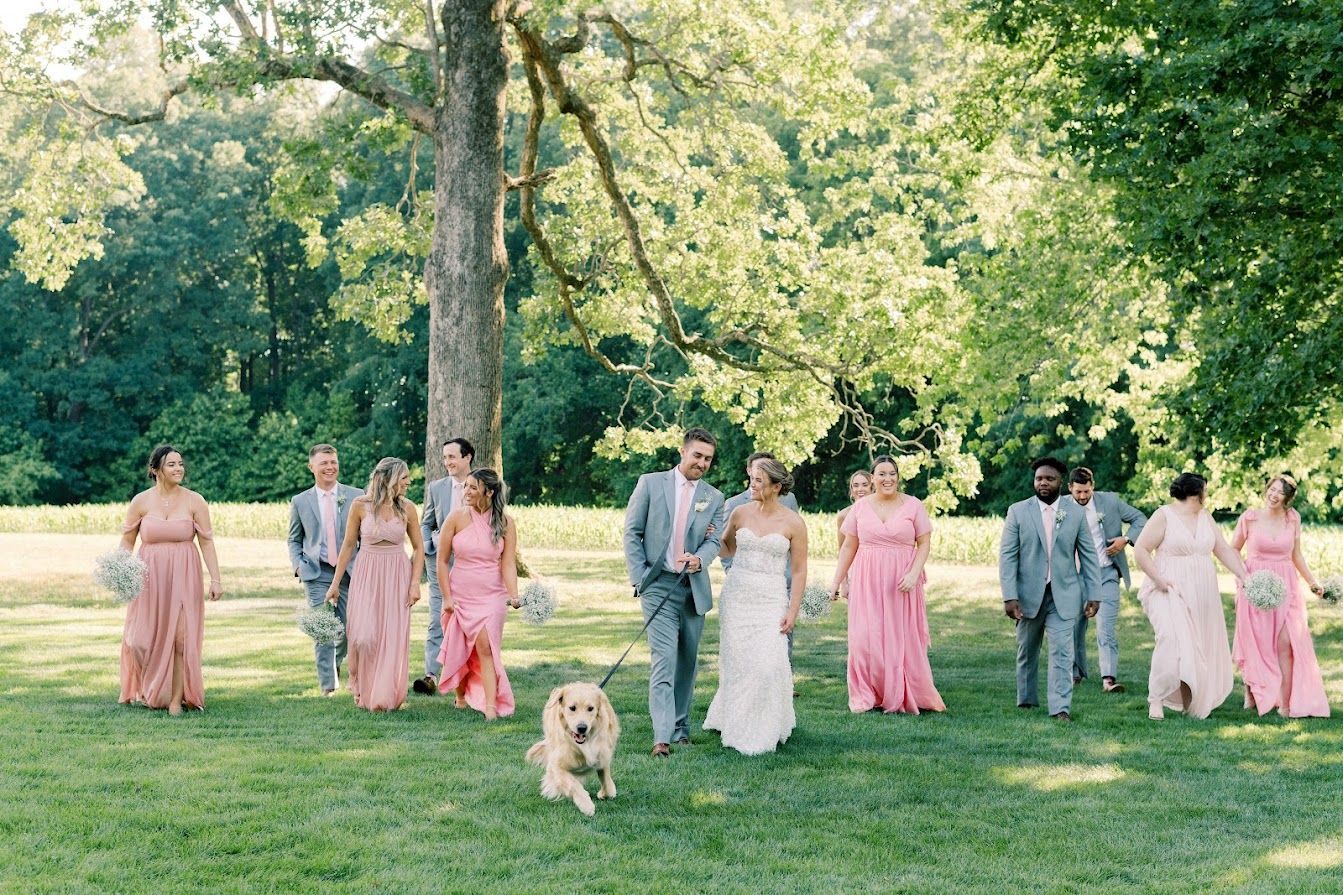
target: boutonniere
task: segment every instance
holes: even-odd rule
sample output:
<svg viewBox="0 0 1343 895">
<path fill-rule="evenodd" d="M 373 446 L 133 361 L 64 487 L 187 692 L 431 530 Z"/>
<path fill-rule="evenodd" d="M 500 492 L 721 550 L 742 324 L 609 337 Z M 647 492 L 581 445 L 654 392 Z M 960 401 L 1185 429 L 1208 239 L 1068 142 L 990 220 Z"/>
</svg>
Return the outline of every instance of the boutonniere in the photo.
<svg viewBox="0 0 1343 895">
<path fill-rule="evenodd" d="M 1105 518 L 1105 513 L 1097 511 L 1097 518 L 1098 522 L 1103 522 Z"/>
<path fill-rule="evenodd" d="M 1060 509 L 1057 513 L 1055 519 L 1056 527 L 1062 524 L 1067 516 L 1067 511 Z"/>
<path fill-rule="evenodd" d="M 703 512 L 709 504 L 709 499 L 703 499 L 698 501 L 694 505 L 694 509 L 696 513 Z"/>
<path fill-rule="evenodd" d="M 346 495 L 338 493 L 336 501 L 338 508 L 343 507 L 346 501 Z"/>
</svg>

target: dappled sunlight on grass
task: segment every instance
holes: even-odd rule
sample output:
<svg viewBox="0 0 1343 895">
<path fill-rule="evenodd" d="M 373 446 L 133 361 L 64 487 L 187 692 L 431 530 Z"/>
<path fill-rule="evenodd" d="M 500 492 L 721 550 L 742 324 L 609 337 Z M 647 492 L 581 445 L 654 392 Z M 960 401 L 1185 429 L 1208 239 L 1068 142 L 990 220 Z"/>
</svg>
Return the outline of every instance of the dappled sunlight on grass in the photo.
<svg viewBox="0 0 1343 895">
<path fill-rule="evenodd" d="M 1262 864 L 1279 867 L 1320 870 L 1343 866 L 1343 837 L 1334 836 L 1314 841 L 1289 845 L 1270 852 L 1261 859 Z"/>
<path fill-rule="evenodd" d="M 1043 792 L 1052 792 L 1065 789 L 1118 782 L 1128 775 L 1115 764 L 1066 764 L 1062 765 L 1040 765 L 1020 767 L 999 767 L 993 769 L 994 777 L 1012 785 L 1027 786 Z"/>
<path fill-rule="evenodd" d="M 690 799 L 690 803 L 692 807 L 699 808 L 711 806 L 717 807 L 726 806 L 729 800 L 726 794 L 720 791 L 714 790 L 699 790 L 692 793 Z"/>
</svg>

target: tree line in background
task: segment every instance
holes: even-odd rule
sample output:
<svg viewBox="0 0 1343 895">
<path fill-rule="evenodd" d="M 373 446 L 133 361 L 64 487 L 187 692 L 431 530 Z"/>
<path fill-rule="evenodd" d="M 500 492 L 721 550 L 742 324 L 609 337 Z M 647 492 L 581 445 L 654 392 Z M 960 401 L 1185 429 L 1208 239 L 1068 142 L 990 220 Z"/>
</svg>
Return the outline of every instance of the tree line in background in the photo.
<svg viewBox="0 0 1343 895">
<path fill-rule="evenodd" d="M 502 134 L 504 170 L 522 173 L 503 203 L 502 455 L 518 501 L 617 504 L 682 425 L 703 424 L 723 436 L 716 481 L 735 488 L 745 454 L 761 446 L 799 465 L 799 499 L 817 509 L 844 503 L 847 475 L 884 447 L 898 452 L 914 489 L 940 508 L 996 514 L 1025 490 L 1028 458 L 1046 452 L 1093 467 L 1102 486 L 1156 502 L 1173 472 L 1192 463 L 1211 473 L 1227 506 L 1248 499 L 1265 472 L 1289 469 L 1305 480 L 1301 509 L 1310 518 L 1343 517 L 1340 239 L 1343 19 L 1329 6 L 1068 3 L 750 4 L 751 15 L 664 0 L 625 17 L 555 2 L 508 14 L 513 29 Z M 280 36 L 351 28 L 348 56 L 406 96 L 442 96 L 431 57 L 451 44 L 420 41 L 414 4 L 357 2 L 321 13 L 304 4 L 225 5 L 274 17 L 274 31 L 250 58 L 193 36 L 187 4 L 157 4 L 153 30 L 111 12 L 90 19 L 77 85 L 54 82 L 40 64 L 66 48 L 69 19 L 39 17 L 0 54 L 6 228 L 0 238 L 0 503 L 124 500 L 136 487 L 148 447 L 171 440 L 188 455 L 193 483 L 215 500 L 280 500 L 306 485 L 305 448 L 318 439 L 339 444 L 347 481 L 387 454 L 434 462 L 430 375 L 472 379 L 481 354 L 468 326 L 444 352 L 431 351 L 430 315 L 444 313 L 422 280 L 443 195 L 434 140 L 358 81 L 336 95 L 274 73 Z M 329 48 L 292 41 L 285 56 L 340 84 Z M 180 92 L 169 72 L 203 45 L 213 54 Z M 157 117 L 109 111 L 161 108 Z"/>
</svg>

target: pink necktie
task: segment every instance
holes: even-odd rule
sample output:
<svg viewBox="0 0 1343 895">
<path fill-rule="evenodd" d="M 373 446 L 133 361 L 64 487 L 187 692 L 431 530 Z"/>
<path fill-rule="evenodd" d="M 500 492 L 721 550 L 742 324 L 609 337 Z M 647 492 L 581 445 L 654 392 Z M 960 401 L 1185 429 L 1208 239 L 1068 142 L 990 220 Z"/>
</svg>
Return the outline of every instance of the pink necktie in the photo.
<svg viewBox="0 0 1343 895">
<path fill-rule="evenodd" d="M 1054 505 L 1050 505 L 1045 508 L 1045 517 L 1044 521 L 1045 535 L 1045 541 L 1047 557 L 1047 573 L 1046 582 L 1048 583 L 1052 578 L 1052 546 L 1054 537 L 1055 509 Z"/>
<path fill-rule="evenodd" d="M 694 482 L 685 482 L 682 487 L 683 491 L 682 499 L 678 503 L 674 521 L 673 542 L 673 556 L 679 565 L 681 556 L 685 551 L 685 537 L 689 513 L 693 499 Z"/>
<path fill-rule="evenodd" d="M 334 499 L 334 491 L 322 493 L 322 518 L 328 562 L 334 566 L 337 561 L 338 554 L 336 534 Z"/>
</svg>

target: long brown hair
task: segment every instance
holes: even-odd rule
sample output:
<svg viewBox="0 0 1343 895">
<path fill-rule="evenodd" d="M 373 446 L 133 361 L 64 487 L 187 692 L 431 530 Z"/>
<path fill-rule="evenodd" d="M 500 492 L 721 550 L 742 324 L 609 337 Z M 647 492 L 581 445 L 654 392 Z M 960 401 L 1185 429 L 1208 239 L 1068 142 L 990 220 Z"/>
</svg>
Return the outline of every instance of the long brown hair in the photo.
<svg viewBox="0 0 1343 895">
<path fill-rule="evenodd" d="M 394 489 L 401 476 L 408 473 L 408 466 L 405 461 L 395 457 L 386 457 L 379 461 L 370 475 L 366 494 L 374 519 L 378 518 L 378 511 L 385 506 L 390 506 L 396 515 L 404 522 L 406 515 L 402 500 L 393 497 Z"/>
</svg>

